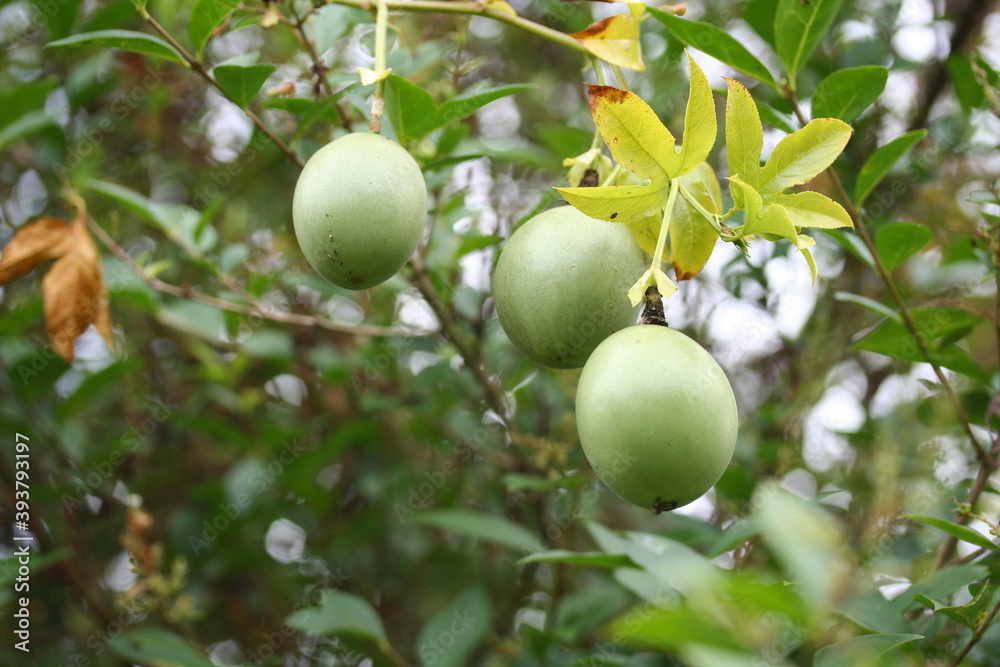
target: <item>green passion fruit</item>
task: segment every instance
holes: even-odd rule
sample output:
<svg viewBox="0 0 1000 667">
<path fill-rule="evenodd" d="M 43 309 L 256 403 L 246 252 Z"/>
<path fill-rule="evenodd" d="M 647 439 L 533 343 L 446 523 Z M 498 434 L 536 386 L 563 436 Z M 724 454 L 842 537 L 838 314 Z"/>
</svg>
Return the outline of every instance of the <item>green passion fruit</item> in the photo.
<svg viewBox="0 0 1000 667">
<path fill-rule="evenodd" d="M 399 271 L 419 245 L 426 222 L 427 208 L 426 188 L 420 168 L 407 151 L 389 139 L 372 133 L 353 133 L 341 137 L 323 147 L 308 160 L 297 182 L 293 199 L 293 220 L 296 237 L 307 260 L 322 277 L 339 286 L 355 290 L 365 289 L 382 283 Z"/>
<path fill-rule="evenodd" d="M 537 363 L 557 368 L 577 368 L 582 366 L 597 345 L 615 331 L 635 324 L 638 309 L 631 306 L 626 291 L 645 269 L 642 253 L 632 234 L 625 225 L 596 220 L 569 206 L 561 206 L 537 215 L 515 231 L 502 251 L 493 276 L 494 297 L 499 320 L 508 337 L 520 350 Z"/>
<path fill-rule="evenodd" d="M 686 505 L 706 493 L 720 478 L 733 456 L 739 419 L 733 390 L 721 367 L 704 348 L 683 334 L 660 325 L 640 325 L 623 329 L 604 340 L 588 359 L 579 379 L 576 401 L 577 426 L 581 445 L 596 474 L 612 491 L 633 504 L 659 512 Z"/>
</svg>

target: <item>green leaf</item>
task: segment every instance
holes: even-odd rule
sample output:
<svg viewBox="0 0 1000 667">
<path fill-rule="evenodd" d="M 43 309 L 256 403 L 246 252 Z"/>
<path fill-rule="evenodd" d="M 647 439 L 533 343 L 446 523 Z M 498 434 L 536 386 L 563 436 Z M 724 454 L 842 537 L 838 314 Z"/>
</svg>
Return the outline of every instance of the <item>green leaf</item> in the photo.
<svg viewBox="0 0 1000 667">
<path fill-rule="evenodd" d="M 870 298 L 855 294 L 842 291 L 839 291 L 834 294 L 834 299 L 842 302 L 853 303 L 890 320 L 902 324 L 902 318 L 899 313 L 881 303 Z"/>
<path fill-rule="evenodd" d="M 435 130 L 448 124 L 468 117 L 484 106 L 496 100 L 535 87 L 529 84 L 517 84 L 470 92 L 447 101 L 439 107 L 433 98 L 428 92 L 399 75 L 391 74 L 385 79 L 385 92 L 386 112 L 400 141 L 405 144 L 421 138 Z"/>
<path fill-rule="evenodd" d="M 640 38 L 640 23 L 629 14 L 616 14 L 609 17 L 596 21 L 582 31 L 569 34 L 593 54 L 608 63 L 636 71 L 644 71 L 646 67 L 642 58 Z"/>
<path fill-rule="evenodd" d="M 275 71 L 275 67 L 267 64 L 246 66 L 226 65 L 219 66 L 213 69 L 213 74 L 223 92 L 234 102 L 242 108 L 246 108 L 262 87 L 266 81 Z"/>
<path fill-rule="evenodd" d="M 968 57 L 960 54 L 952 54 L 945 63 L 956 94 L 964 112 L 968 114 L 971 110 L 981 107 L 986 101 L 986 92 L 979 80 Z"/>
<path fill-rule="evenodd" d="M 200 58 L 204 48 L 213 34 L 227 19 L 240 4 L 239 0 L 197 0 L 188 19 L 188 34 L 195 48 L 196 57 Z"/>
<path fill-rule="evenodd" d="M 773 486 L 767 489 L 758 489 L 759 497 L 764 499 L 754 519 L 761 528 L 769 550 L 773 553 L 796 585 L 803 598 L 809 602 L 813 611 L 817 612 L 833 600 L 850 571 L 841 556 L 844 549 L 842 526 L 818 507 Z"/>
<path fill-rule="evenodd" d="M 911 634 L 875 634 L 855 637 L 821 648 L 816 654 L 813 663 L 815 667 L 855 667 L 858 665 L 883 664 L 877 660 L 898 646 L 919 639 L 923 639 L 923 635 Z"/>
<path fill-rule="evenodd" d="M 719 238 L 719 234 L 711 222 L 682 196 L 677 198 L 669 228 L 670 254 L 678 281 L 690 279 L 697 275 L 709 260 Z M 708 213 L 720 214 L 722 207 L 722 196 L 720 187 L 714 171 L 708 163 L 703 162 L 697 169 L 681 177 L 681 185 Z"/>
<path fill-rule="evenodd" d="M 949 566 L 934 572 L 923 579 L 915 582 L 890 603 L 891 607 L 895 613 L 903 613 L 912 608 L 920 595 L 933 600 L 938 600 L 953 595 L 967 586 L 988 577 L 989 571 L 984 565 L 978 564 L 966 563 L 958 565 Z"/>
<path fill-rule="evenodd" d="M 678 17 L 672 13 L 648 6 L 647 11 L 660 21 L 683 44 L 696 48 L 730 66 L 736 70 L 768 85 L 777 90 L 778 86 L 770 72 L 744 45 L 721 28 L 707 23 L 686 20 Z"/>
<path fill-rule="evenodd" d="M 612 155 L 617 162 L 640 178 L 661 182 L 676 175 L 682 165 L 682 159 L 675 149 L 675 139 L 649 106 L 638 95 L 610 86 L 590 85 L 588 95 L 590 107 L 595 123 Z"/>
<path fill-rule="evenodd" d="M 943 307 L 912 309 L 911 314 L 933 361 L 946 368 L 975 377 L 984 377 L 984 371 L 965 351 L 951 344 L 965 337 L 976 326 L 983 322 L 980 318 L 966 310 Z M 897 321 L 885 321 L 858 342 L 852 345 L 850 349 L 870 351 L 904 361 L 913 362 L 926 362 L 910 331 Z"/>
<path fill-rule="evenodd" d="M 13 142 L 46 128 L 57 124 L 54 118 L 43 111 L 33 111 L 23 115 L 15 121 L 0 130 L 0 151 L 4 150 Z"/>
<path fill-rule="evenodd" d="M 535 88 L 535 84 L 513 84 L 476 91 L 468 91 L 456 97 L 446 101 L 440 106 L 439 117 L 437 127 L 441 127 L 449 123 L 461 120 L 473 114 L 479 109 L 496 100 L 527 90 Z"/>
<path fill-rule="evenodd" d="M 647 186 L 623 186 L 564 188 L 556 188 L 566 201 L 590 217 L 613 222 L 633 222 L 653 214 L 662 208 L 666 193 L 665 182 L 656 182 Z"/>
<path fill-rule="evenodd" d="M 524 527 L 502 517 L 457 509 L 439 509 L 419 512 L 412 517 L 411 521 L 418 524 L 432 526 L 479 540 L 490 542 L 516 550 L 527 552 L 533 552 L 538 550 L 540 543 L 539 539 Z"/>
<path fill-rule="evenodd" d="M 758 99 L 754 99 L 761 120 L 769 125 L 789 134 L 795 131 L 791 118 L 786 114 L 782 113 L 763 102 Z"/>
<path fill-rule="evenodd" d="M 995 552 L 1000 552 L 1000 546 L 981 533 L 967 526 L 959 525 L 949 521 L 935 517 L 923 515 L 901 515 L 905 518 L 920 522 L 937 529 L 958 539 Z"/>
<path fill-rule="evenodd" d="M 492 614 L 490 598 L 481 586 L 471 586 L 443 609 L 430 618 L 421 629 L 417 638 L 417 653 L 421 667 L 460 667 L 466 664 L 469 656 L 488 633 L 492 626 Z"/>
<path fill-rule="evenodd" d="M 185 638 L 163 629 L 152 627 L 142 627 L 108 639 L 108 645 L 112 652 L 126 662 L 147 665 L 151 664 L 166 665 L 173 667 L 213 667 L 213 662 Z"/>
<path fill-rule="evenodd" d="M 891 271 L 899 267 L 911 256 L 926 246 L 933 239 L 933 233 L 927 226 L 916 223 L 906 222 L 897 222 L 884 225 L 877 230 L 875 237 L 875 243 L 878 253 L 886 267 Z"/>
<path fill-rule="evenodd" d="M 778 7 L 775 15 L 774 32 L 777 52 L 785 65 L 793 90 L 797 75 L 816 47 L 824 37 L 841 7 L 843 0 L 779 0 Z"/>
<path fill-rule="evenodd" d="M 996 603 L 1000 589 L 995 585 L 981 585 L 973 600 L 965 605 L 953 606 L 943 606 L 923 594 L 919 594 L 915 597 L 916 601 L 941 614 L 971 629 L 976 629 L 985 623 L 989 617 L 989 613 Z M 976 586 L 970 585 L 970 593 Z"/>
<path fill-rule="evenodd" d="M 637 567 L 629 558 L 622 554 L 611 554 L 600 552 L 577 552 L 565 550 L 550 550 L 533 553 L 518 560 L 516 564 L 522 566 L 529 563 L 542 562 L 557 562 L 578 565 L 614 569 L 624 567 Z"/>
<path fill-rule="evenodd" d="M 911 148 L 927 134 L 927 130 L 919 129 L 903 135 L 876 150 L 868 159 L 860 170 L 855 187 L 855 203 L 860 208 L 871 193 L 887 174 L 892 166 Z"/>
<path fill-rule="evenodd" d="M 119 30 L 102 30 L 93 32 L 79 34 L 48 43 L 45 48 L 55 47 L 78 46 L 95 46 L 109 48 L 115 48 L 162 58 L 187 65 L 180 54 L 169 44 L 159 37 L 135 31 Z"/>
<path fill-rule="evenodd" d="M 803 128 L 783 138 L 775 148 L 760 174 L 757 188 L 761 194 L 778 193 L 792 186 L 806 183 L 823 171 L 839 156 L 849 140 L 853 130 L 848 124 L 836 119 L 817 119 L 812 121 Z"/>
<path fill-rule="evenodd" d="M 847 212 L 840 204 L 817 192 L 800 192 L 791 194 L 768 195 L 762 199 L 765 205 L 776 204 L 782 206 L 796 228 L 809 228 L 832 229 L 846 227 L 853 227 L 853 222 Z"/>
<path fill-rule="evenodd" d="M 738 81 L 727 79 L 728 91 L 726 110 L 726 149 L 730 174 L 739 178 L 750 187 L 757 187 L 760 169 L 760 161 L 763 144 L 763 132 L 757 107 L 749 91 Z"/>
<path fill-rule="evenodd" d="M 41 111 L 48 96 L 58 86 L 59 80 L 55 77 L 50 77 L 41 80 L 10 87 L 0 93 L 0 128 L 6 127 L 29 112 L 37 110 Z"/>
<path fill-rule="evenodd" d="M 406 144 L 431 132 L 436 128 L 439 113 L 437 105 L 432 96 L 417 85 L 396 74 L 390 74 L 385 81 L 384 89 L 386 112 L 401 143 Z"/>
<path fill-rule="evenodd" d="M 863 66 L 834 71 L 818 84 L 814 93 L 812 103 L 812 114 L 814 118 L 837 118 L 849 123 L 878 99 L 885 87 L 888 75 L 888 69 L 881 66 Z"/>
<path fill-rule="evenodd" d="M 293 613 L 286 619 L 286 623 L 294 629 L 304 632 L 314 632 L 327 635 L 344 635 L 373 640 L 384 650 L 389 646 L 383 623 L 374 607 L 365 598 L 336 590 L 324 590 L 319 606 L 303 608 Z"/>
<path fill-rule="evenodd" d="M 711 89 L 705 75 L 694 59 L 688 53 L 688 59 L 690 72 L 689 95 L 686 107 L 680 168 L 676 173 L 667 173 L 671 178 L 684 175 L 691 172 L 706 161 L 715 143 L 718 129 L 714 100 Z"/>
</svg>

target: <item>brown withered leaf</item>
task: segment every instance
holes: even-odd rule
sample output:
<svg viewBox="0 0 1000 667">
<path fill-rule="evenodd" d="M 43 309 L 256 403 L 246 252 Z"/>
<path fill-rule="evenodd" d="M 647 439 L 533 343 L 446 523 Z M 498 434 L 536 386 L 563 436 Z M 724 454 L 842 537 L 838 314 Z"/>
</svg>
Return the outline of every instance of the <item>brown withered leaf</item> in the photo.
<svg viewBox="0 0 1000 667">
<path fill-rule="evenodd" d="M 61 219 L 44 217 L 24 225 L 17 231 L 0 256 L 0 286 L 23 276 L 42 263 L 58 257 L 63 254 L 64 245 L 70 236 L 70 222 Z"/>
<path fill-rule="evenodd" d="M 47 331 L 51 342 L 58 354 L 69 362 L 75 357 L 75 339 L 93 323 L 109 345 L 114 345 L 107 291 L 104 283 L 99 252 L 85 225 L 85 220 L 81 216 L 71 224 L 62 256 L 55 261 L 43 279 L 44 311 Z"/>
</svg>

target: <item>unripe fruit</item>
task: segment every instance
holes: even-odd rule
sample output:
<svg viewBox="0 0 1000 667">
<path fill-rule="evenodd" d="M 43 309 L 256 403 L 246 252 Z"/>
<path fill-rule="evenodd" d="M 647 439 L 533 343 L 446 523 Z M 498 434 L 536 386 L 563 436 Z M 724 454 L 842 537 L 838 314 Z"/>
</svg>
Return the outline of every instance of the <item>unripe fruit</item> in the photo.
<svg viewBox="0 0 1000 667">
<path fill-rule="evenodd" d="M 317 273 L 338 286 L 356 290 L 364 289 L 380 284 L 398 272 L 419 245 L 426 221 L 427 207 L 426 188 L 420 168 L 407 151 L 387 138 L 371 133 L 352 133 L 339 138 L 320 149 L 309 159 L 299 177 L 293 197 L 293 220 L 296 236 L 304 254 Z"/>
<path fill-rule="evenodd" d="M 499 321 L 510 340 L 530 358 L 541 364 L 558 368 L 579 368 L 596 346 L 613 332 L 635 324 L 637 312 L 627 297 L 627 290 L 645 269 L 642 253 L 626 225 L 592 219 L 571 206 L 563 206 L 539 214 L 517 229 L 508 241 L 498 261 L 494 274 L 494 294 Z"/>
<path fill-rule="evenodd" d="M 731 460 L 737 435 L 738 417 L 734 393 L 722 369 L 707 351 L 687 336 L 664 326 L 642 325 L 624 329 L 607 338 L 590 356 L 579 379 L 576 401 L 577 426 L 582 447 L 595 472 L 610 489 L 629 502 L 658 512 L 686 505 L 706 493 L 719 479 Z"/>
</svg>

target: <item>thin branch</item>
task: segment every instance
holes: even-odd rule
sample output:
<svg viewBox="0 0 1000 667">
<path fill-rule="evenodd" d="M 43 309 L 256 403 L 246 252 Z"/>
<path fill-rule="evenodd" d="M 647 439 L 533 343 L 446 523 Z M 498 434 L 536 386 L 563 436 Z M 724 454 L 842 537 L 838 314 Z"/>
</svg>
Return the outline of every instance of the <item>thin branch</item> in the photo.
<svg viewBox="0 0 1000 667">
<path fill-rule="evenodd" d="M 201 61 L 193 56 L 162 26 L 144 9 L 140 9 L 140 13 L 143 19 L 167 41 L 178 52 L 189 67 L 199 75 L 229 101 L 236 104 L 222 88 Z M 304 161 L 279 137 L 249 108 L 240 107 L 248 118 L 292 161 L 300 167 L 304 167 Z"/>
<path fill-rule="evenodd" d="M 873 259 L 877 272 L 887 288 L 901 315 L 904 324 L 911 334 L 921 355 L 931 367 L 945 393 L 952 404 L 980 464 L 981 468 L 966 500 L 970 506 L 974 506 L 983 491 L 990 476 L 998 467 L 996 453 L 986 451 L 976 437 L 969 418 L 961 401 L 940 365 L 933 360 L 913 317 L 889 271 L 882 260 L 858 210 L 846 190 L 836 170 L 831 166 L 826 171 L 839 195 L 861 238 Z M 948 562 L 957 544 L 956 538 L 947 536 L 941 546 L 935 565 L 935 570 Z M 786 89 L 785 96 L 792 106 L 795 114 L 804 126 L 808 120 L 800 109 L 794 93 Z M 958 516 L 957 523 L 964 524 L 968 519 L 964 516 Z"/>
<path fill-rule="evenodd" d="M 349 325 L 341 324 L 325 318 L 281 311 L 262 303 L 240 287 L 241 292 L 249 297 L 249 305 L 239 304 L 195 291 L 188 287 L 183 287 L 167 283 L 151 275 L 141 266 L 109 235 L 93 219 L 88 219 L 89 228 L 109 249 L 113 254 L 124 262 L 134 273 L 151 287 L 159 292 L 196 301 L 223 310 L 247 316 L 257 316 L 271 321 L 299 326 L 320 328 L 336 332 L 358 336 L 402 337 L 422 337 L 436 334 L 436 331 L 416 331 L 408 328 L 386 327 L 371 325 Z"/>
<path fill-rule="evenodd" d="M 951 663 L 951 667 L 957 667 L 971 650 L 981 639 L 997 614 L 1000 610 L 1000 600 L 992 608 L 985 619 L 976 630 L 968 642 L 962 650 Z"/>
<path fill-rule="evenodd" d="M 465 338 L 450 310 L 445 305 L 440 295 L 430 280 L 426 267 L 417 258 L 411 258 L 409 265 L 410 269 L 407 276 L 411 284 L 419 291 L 431 308 L 441 325 L 443 331 L 458 350 L 466 365 L 474 374 L 485 391 L 488 404 L 503 422 L 505 427 L 510 430 L 508 419 L 508 407 L 502 391 L 496 381 L 487 373 L 484 362 Z"/>
<path fill-rule="evenodd" d="M 469 15 L 487 18 L 515 27 L 588 56 L 590 52 L 579 42 L 569 35 L 547 27 L 530 20 L 502 10 L 489 8 L 486 3 L 443 0 L 386 0 L 385 4 L 388 10 L 414 12 Z M 338 4 L 370 11 L 374 3 L 370 0 L 328 0 L 330 4 Z"/>
</svg>

